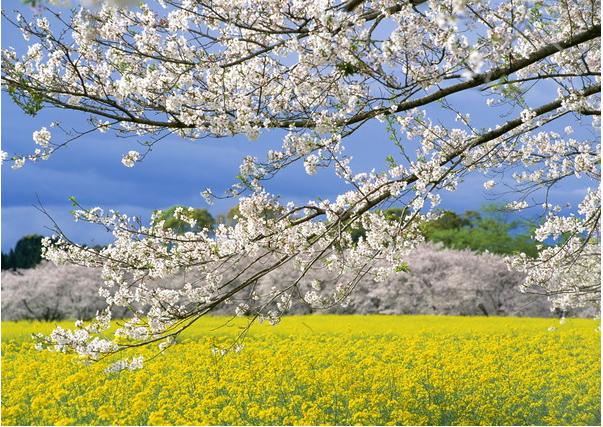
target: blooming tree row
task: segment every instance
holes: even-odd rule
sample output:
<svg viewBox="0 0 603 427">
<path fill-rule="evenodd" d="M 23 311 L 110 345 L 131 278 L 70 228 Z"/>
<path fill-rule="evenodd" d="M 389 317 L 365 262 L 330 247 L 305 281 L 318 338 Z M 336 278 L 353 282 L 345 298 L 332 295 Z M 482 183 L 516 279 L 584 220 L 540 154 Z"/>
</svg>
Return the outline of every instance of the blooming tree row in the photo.
<svg viewBox="0 0 603 427">
<path fill-rule="evenodd" d="M 57 266 L 47 262 L 43 262 L 36 267 L 20 270 L 2 272 L 2 320 L 30 320 L 53 321 L 68 319 L 74 319 L 91 320 L 98 311 L 104 308 L 104 299 L 98 295 L 98 289 L 102 282 L 99 272 L 88 268 L 73 265 Z M 111 314 L 118 317 L 127 314 L 127 309 L 119 308 Z"/>
<path fill-rule="evenodd" d="M 485 188 L 495 191 L 496 178 L 507 171 L 514 180 L 505 184 L 516 196 L 509 209 L 541 208 L 544 221 L 535 238 L 550 243 L 536 259 L 520 256 L 510 262 L 528 273 L 524 289 L 548 294 L 556 307 L 596 304 L 600 297 L 600 208 L 600 2 L 596 0 L 347 0 L 159 0 L 125 8 L 110 0 L 72 10 L 45 8 L 32 20 L 2 12 L 30 43 L 26 53 L 3 48 L 2 85 L 28 114 L 50 106 L 78 111 L 89 116 L 90 131 L 111 132 L 144 140 L 148 150 L 126 152 L 121 163 L 130 168 L 145 158 L 151 147 L 172 134 L 194 140 L 243 134 L 254 140 L 272 128 L 286 131 L 281 149 L 268 151 L 263 158 L 247 156 L 241 165 L 239 180 L 225 196 L 239 198 L 239 215 L 235 224 L 177 235 L 155 217 L 148 225 L 119 212 L 80 208 L 75 217 L 112 229 L 116 241 L 102 251 L 78 246 L 63 235 L 58 244 L 47 244 L 46 256 L 53 261 L 103 268 L 104 285 L 100 290 L 109 308 L 75 331 L 57 330 L 44 342 L 59 350 L 76 352 L 93 358 L 134 345 L 157 343 L 163 348 L 174 343 L 182 330 L 221 304 L 247 296 L 233 308 L 236 313 L 276 324 L 297 297 L 319 308 L 344 302 L 359 281 L 370 277 L 378 281 L 409 268 L 405 259 L 421 240 L 418 224 L 431 217 L 443 191 L 454 191 L 468 173 L 486 173 Z M 302 204 L 285 203 L 265 190 L 265 182 L 298 161 L 311 176 L 320 168 L 331 168 L 351 189 L 332 200 L 318 199 Z M 359 129 L 374 119 L 385 123 L 396 152 L 385 169 L 354 171 L 345 147 Z M 15 167 L 45 158 L 81 137 L 55 122 L 60 138 L 46 127 L 34 133 L 35 151 L 29 154 L 11 153 Z M 578 208 L 570 211 L 554 190 L 566 180 L 581 179 L 586 193 Z M 297 271 L 296 277 L 274 287 L 266 299 L 253 291 L 258 279 L 280 269 Z M 109 327 L 110 309 L 115 306 L 131 308 L 133 318 L 115 332 L 113 340 L 96 335 Z M 184 270 L 188 281 L 178 288 L 151 288 L 146 283 Z M 329 289 L 307 278 L 309 271 L 327 271 L 337 284 Z M 398 219 L 385 218 L 380 209 L 394 204 L 404 208 Z M 483 103 L 484 117 L 473 117 L 466 111 L 473 102 Z M 194 220 L 183 207 L 174 214 L 194 226 Z M 366 231 L 357 242 L 350 235 L 359 227 Z M 209 189 L 202 192 L 208 201 L 219 195 Z"/>
<path fill-rule="evenodd" d="M 303 299 L 294 299 L 289 313 L 297 315 L 316 312 L 351 314 L 426 314 L 481 315 L 544 317 L 565 314 L 585 317 L 594 315 L 592 310 L 573 310 L 569 313 L 551 312 L 546 296 L 527 294 L 516 292 L 525 275 L 507 268 L 504 257 L 490 253 L 477 253 L 470 250 L 454 250 L 431 244 L 421 244 L 409 254 L 407 259 L 412 268 L 408 273 L 392 275 L 379 284 L 368 280 L 361 281 L 349 297 L 347 306 L 336 305 L 328 309 L 316 309 Z M 102 284 L 101 273 L 98 269 L 69 265 L 56 266 L 49 262 L 44 262 L 34 268 L 2 272 L 2 320 L 42 320 L 51 321 L 69 319 L 91 320 L 96 312 L 104 308 L 105 302 L 98 294 L 98 289 Z M 284 281 L 294 280 L 297 273 L 293 270 L 273 271 L 258 280 L 255 289 L 258 296 L 269 296 L 272 288 L 281 286 Z M 168 277 L 149 283 L 151 287 L 178 288 L 184 279 L 184 272 L 176 276 Z M 234 304 L 247 301 L 250 290 L 234 297 L 232 303 L 221 305 L 214 310 L 214 314 L 227 315 L 232 314 Z M 329 272 L 317 270 L 309 273 L 308 279 L 317 281 L 321 287 L 330 287 L 335 285 Z M 128 318 L 131 313 L 127 308 L 118 308 L 112 312 L 112 319 Z M 277 303 L 273 301 L 272 308 L 276 309 Z"/>
</svg>

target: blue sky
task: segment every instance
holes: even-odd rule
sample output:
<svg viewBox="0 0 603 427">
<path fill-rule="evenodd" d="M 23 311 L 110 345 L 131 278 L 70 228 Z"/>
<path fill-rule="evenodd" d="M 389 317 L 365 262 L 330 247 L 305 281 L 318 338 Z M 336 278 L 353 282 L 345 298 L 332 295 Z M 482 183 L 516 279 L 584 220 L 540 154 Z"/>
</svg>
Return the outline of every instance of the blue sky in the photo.
<svg viewBox="0 0 603 427">
<path fill-rule="evenodd" d="M 90 243 L 107 243 L 111 238 L 101 229 L 73 222 L 69 213 L 71 206 L 68 198 L 73 195 L 85 206 L 98 206 L 148 218 L 152 210 L 178 204 L 207 208 L 214 214 L 225 212 L 237 201 L 227 200 L 208 207 L 200 196 L 200 191 L 208 187 L 217 192 L 227 189 L 235 180 L 243 156 L 249 154 L 262 156 L 268 149 L 280 146 L 281 132 L 264 133 L 257 141 L 250 141 L 243 137 L 238 137 L 192 142 L 175 137 L 162 141 L 144 161 L 133 168 L 125 168 L 120 161 L 123 154 L 132 149 L 137 149 L 137 141 L 118 138 L 109 133 L 89 135 L 53 155 L 48 161 L 29 163 L 22 169 L 12 170 L 9 162 L 2 167 L 2 250 L 7 251 L 23 235 L 31 233 L 46 234 L 51 221 L 33 207 L 38 198 L 52 216 L 74 241 Z M 3 150 L 10 152 L 29 152 L 33 150 L 32 132 L 56 120 L 75 129 L 86 129 L 85 115 L 59 110 L 44 110 L 35 117 L 28 116 L 19 109 L 6 94 L 2 93 L 1 125 Z M 347 188 L 329 171 L 323 171 L 312 177 L 305 175 L 302 164 L 295 164 L 268 184 L 268 189 L 287 200 L 304 201 L 314 197 L 333 198 Z M 352 166 L 356 172 L 383 169 L 387 154 L 395 154 L 395 149 L 388 140 L 383 125 L 373 121 L 348 139 L 347 150 L 354 158 Z M 442 207 L 459 211 L 478 208 L 485 203 L 493 201 L 492 195 L 481 187 L 486 178 L 482 175 L 475 175 L 468 178 L 455 193 L 444 193 Z M 476 92 L 461 98 L 465 110 L 479 117 L 485 126 L 494 126 L 498 118 L 485 107 L 485 98 Z M 11 25 L 2 25 L 2 46 L 13 46 L 22 50 L 24 41 Z M 575 202 L 583 194 L 585 183 L 576 182 L 562 188 L 566 201 Z M 62 134 L 56 129 L 53 134 L 54 142 L 61 141 Z M 534 95 L 549 100 L 553 94 L 544 92 Z"/>
</svg>

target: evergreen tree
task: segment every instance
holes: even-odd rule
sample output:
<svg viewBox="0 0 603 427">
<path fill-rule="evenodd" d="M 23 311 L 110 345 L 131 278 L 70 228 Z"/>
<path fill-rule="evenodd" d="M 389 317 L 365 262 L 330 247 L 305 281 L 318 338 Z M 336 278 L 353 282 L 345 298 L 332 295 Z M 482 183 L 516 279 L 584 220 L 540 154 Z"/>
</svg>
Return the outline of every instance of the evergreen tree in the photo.
<svg viewBox="0 0 603 427">
<path fill-rule="evenodd" d="M 8 254 L 2 253 L 2 269 L 21 269 L 32 268 L 39 264 L 42 260 L 41 253 L 42 244 L 41 243 L 43 236 L 35 234 L 25 236 L 18 241 L 14 249 L 11 249 Z"/>
</svg>

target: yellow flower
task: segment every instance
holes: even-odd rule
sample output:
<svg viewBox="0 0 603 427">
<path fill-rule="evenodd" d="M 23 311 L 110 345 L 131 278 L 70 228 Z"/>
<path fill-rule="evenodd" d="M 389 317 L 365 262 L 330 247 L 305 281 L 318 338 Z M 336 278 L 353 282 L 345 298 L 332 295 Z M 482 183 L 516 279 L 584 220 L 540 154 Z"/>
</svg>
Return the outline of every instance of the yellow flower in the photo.
<svg viewBox="0 0 603 427">
<path fill-rule="evenodd" d="M 209 350 L 211 342 L 227 343 L 236 337 L 236 328 L 214 329 L 225 321 L 221 318 L 208 317 L 188 331 L 185 342 L 148 361 L 140 371 L 106 375 L 102 363 L 85 366 L 76 358 L 56 353 L 35 351 L 29 337 L 30 333 L 50 330 L 55 324 L 3 322 L 2 365 L 2 423 L 17 425 L 47 424 L 180 425 L 311 425 L 334 424 L 427 425 L 456 424 L 599 424 L 600 402 L 600 335 L 593 326 L 594 321 L 576 319 L 564 325 L 556 336 L 547 331 L 551 321 L 547 319 L 479 318 L 420 316 L 309 316 L 287 318 L 276 328 L 264 325 L 255 327 L 246 340 L 243 352 L 216 359 Z M 141 352 L 149 359 L 154 354 L 152 348 Z"/>
</svg>

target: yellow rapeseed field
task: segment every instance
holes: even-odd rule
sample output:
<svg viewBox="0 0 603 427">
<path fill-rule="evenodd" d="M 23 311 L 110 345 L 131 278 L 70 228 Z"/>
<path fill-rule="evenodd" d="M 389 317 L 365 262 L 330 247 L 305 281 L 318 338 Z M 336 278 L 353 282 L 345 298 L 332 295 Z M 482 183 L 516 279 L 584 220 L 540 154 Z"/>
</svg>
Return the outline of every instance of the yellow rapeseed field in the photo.
<svg viewBox="0 0 603 427">
<path fill-rule="evenodd" d="M 142 351 L 147 358 L 143 370 L 105 374 L 106 362 L 84 366 L 73 356 L 36 351 L 28 336 L 33 332 L 49 332 L 55 324 L 2 323 L 2 424 L 35 424 L 192 425 L 356 424 L 381 425 L 515 424 L 600 425 L 600 334 L 597 321 L 570 319 L 563 325 L 557 319 L 475 318 L 424 316 L 309 316 L 285 318 L 279 326 L 257 325 L 251 330 L 243 351 L 221 357 L 211 353 L 210 348 L 236 335 L 241 323 L 224 324 L 227 318 L 205 318 L 182 338 L 182 343 L 149 360 L 157 348 Z"/>
</svg>

